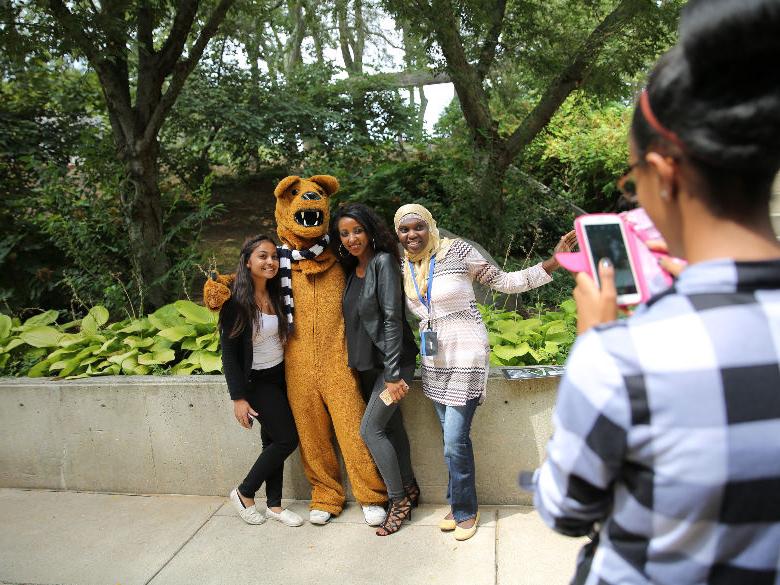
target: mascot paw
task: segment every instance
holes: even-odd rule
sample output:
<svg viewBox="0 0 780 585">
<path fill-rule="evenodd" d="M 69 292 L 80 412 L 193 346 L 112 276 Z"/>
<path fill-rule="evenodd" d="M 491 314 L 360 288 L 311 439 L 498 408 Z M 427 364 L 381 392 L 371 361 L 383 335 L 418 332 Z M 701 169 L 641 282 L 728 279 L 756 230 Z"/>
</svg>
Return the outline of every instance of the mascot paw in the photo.
<svg viewBox="0 0 780 585">
<path fill-rule="evenodd" d="M 205 282 L 203 292 L 203 300 L 206 307 L 214 311 L 219 311 L 224 303 L 230 298 L 231 294 L 230 286 L 236 275 L 220 275 L 213 271 L 210 276 Z"/>
</svg>

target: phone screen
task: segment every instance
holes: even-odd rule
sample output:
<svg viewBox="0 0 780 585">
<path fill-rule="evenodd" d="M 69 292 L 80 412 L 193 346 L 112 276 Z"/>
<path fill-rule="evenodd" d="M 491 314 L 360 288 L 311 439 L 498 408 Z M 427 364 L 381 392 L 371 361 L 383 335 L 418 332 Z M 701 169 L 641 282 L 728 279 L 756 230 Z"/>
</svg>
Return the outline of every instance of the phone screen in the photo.
<svg viewBox="0 0 780 585">
<path fill-rule="evenodd" d="M 619 224 L 593 224 L 584 226 L 586 233 L 593 265 L 596 267 L 595 276 L 598 281 L 598 261 L 603 258 L 609 258 L 614 266 L 616 291 L 618 295 L 636 294 L 638 290 L 632 273 L 626 244 Z"/>
</svg>

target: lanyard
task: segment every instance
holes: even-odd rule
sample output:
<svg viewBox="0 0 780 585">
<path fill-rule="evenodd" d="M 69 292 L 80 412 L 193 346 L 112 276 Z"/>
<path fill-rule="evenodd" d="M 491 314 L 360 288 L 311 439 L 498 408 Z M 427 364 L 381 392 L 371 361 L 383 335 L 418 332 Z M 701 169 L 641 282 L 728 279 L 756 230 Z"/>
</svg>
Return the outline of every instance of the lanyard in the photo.
<svg viewBox="0 0 780 585">
<path fill-rule="evenodd" d="M 428 309 L 429 319 L 429 329 L 430 327 L 430 323 L 432 280 L 434 275 L 435 265 L 435 257 L 433 254 L 430 259 L 427 292 L 427 303 L 423 296 L 420 293 L 419 287 L 416 280 L 416 276 L 414 266 L 411 260 L 408 261 L 416 292 L 421 303 Z"/>
</svg>

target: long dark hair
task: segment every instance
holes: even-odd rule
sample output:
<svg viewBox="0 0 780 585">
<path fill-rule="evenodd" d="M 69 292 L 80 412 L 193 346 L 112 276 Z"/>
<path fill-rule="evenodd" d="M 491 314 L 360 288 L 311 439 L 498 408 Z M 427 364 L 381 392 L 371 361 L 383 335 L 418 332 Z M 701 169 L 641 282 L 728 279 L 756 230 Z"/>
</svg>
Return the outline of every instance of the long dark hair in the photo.
<svg viewBox="0 0 780 585">
<path fill-rule="evenodd" d="M 701 195 L 714 215 L 749 220 L 766 211 L 771 197 L 771 184 L 780 164 L 780 71 L 777 61 L 780 50 L 780 4 L 775 0 L 691 0 L 682 13 L 679 43 L 661 59 L 650 74 L 646 90 L 652 112 L 662 125 L 677 135 L 680 145 L 671 144 L 652 127 L 638 105 L 634 112 L 631 133 L 641 156 L 651 148 L 667 155 L 685 157 L 699 173 L 704 183 Z"/>
<path fill-rule="evenodd" d="M 232 286 L 232 298 L 236 308 L 236 319 L 228 337 L 234 338 L 242 334 L 247 327 L 257 320 L 257 310 L 254 285 L 247 263 L 254 250 L 264 241 L 268 241 L 276 245 L 272 239 L 265 235 L 257 235 L 244 240 L 235 273 L 235 279 Z M 267 281 L 267 289 L 279 323 L 278 332 L 282 343 L 286 343 L 288 332 L 288 325 L 283 309 L 281 290 L 281 278 L 278 271 L 275 276 Z"/>
<path fill-rule="evenodd" d="M 358 262 L 357 258 L 344 249 L 341 245 L 338 226 L 340 219 L 348 217 L 360 223 L 366 231 L 375 253 L 383 252 L 390 253 L 400 267 L 401 261 L 397 242 L 393 233 L 389 229 L 386 224 L 373 209 L 363 203 L 351 203 L 340 206 L 331 221 L 331 230 L 330 245 L 344 268 L 348 273 L 357 267 Z"/>
</svg>

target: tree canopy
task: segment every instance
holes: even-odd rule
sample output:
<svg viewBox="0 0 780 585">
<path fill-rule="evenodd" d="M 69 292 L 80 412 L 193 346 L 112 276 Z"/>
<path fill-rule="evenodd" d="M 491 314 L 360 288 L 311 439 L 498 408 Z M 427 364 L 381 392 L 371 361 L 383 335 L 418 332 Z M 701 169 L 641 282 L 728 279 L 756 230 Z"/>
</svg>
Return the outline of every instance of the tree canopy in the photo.
<svg viewBox="0 0 780 585">
<path fill-rule="evenodd" d="M 343 192 L 337 200 L 363 200 L 377 207 L 388 220 L 399 204 L 417 200 L 429 206 L 447 227 L 482 242 L 491 252 L 520 259 L 544 252 L 571 220 L 574 207 L 595 211 L 615 208 L 618 199 L 612 184 L 624 161 L 626 116 L 646 68 L 673 42 L 682 0 L 176 0 L 120 0 L 83 2 L 7 0 L 0 14 L 0 183 L 3 188 L 0 219 L 13 226 L 0 237 L 0 299 L 11 311 L 43 305 L 77 311 L 102 302 L 112 310 L 158 307 L 182 295 L 206 261 L 197 248 L 200 228 L 221 210 L 213 188 L 248 175 L 266 175 L 271 180 L 292 173 L 332 173 L 342 178 Z M 426 86 L 452 82 L 456 96 L 433 131 L 425 126 Z"/>
</svg>

